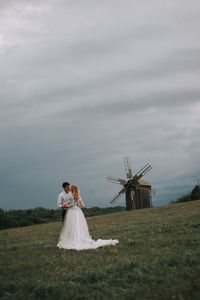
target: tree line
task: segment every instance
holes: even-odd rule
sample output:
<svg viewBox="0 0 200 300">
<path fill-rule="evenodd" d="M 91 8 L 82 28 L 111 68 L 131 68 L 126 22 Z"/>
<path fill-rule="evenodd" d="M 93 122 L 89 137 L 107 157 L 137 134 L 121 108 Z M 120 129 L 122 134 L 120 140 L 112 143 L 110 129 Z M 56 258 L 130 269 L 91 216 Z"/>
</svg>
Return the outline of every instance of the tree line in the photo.
<svg viewBox="0 0 200 300">
<path fill-rule="evenodd" d="M 61 213 L 60 209 L 50 209 L 41 207 L 37 207 L 37 208 L 21 210 L 10 210 L 6 211 L 0 208 L 0 229 L 4 229 L 11 228 L 26 226 L 30 225 L 46 223 L 56 221 L 61 221 Z M 86 217 L 94 216 L 122 211 L 124 211 L 126 207 L 118 206 L 111 207 L 101 208 L 100 207 L 84 208 L 82 209 L 85 216 Z M 196 185 L 191 192 L 178 198 L 176 201 L 170 203 L 177 203 L 191 201 L 196 200 L 200 200 L 200 186 Z"/>
<path fill-rule="evenodd" d="M 37 207 L 37 208 L 21 210 L 9 210 L 7 211 L 0 208 L 0 229 L 4 229 L 11 228 L 26 226 L 30 225 L 46 223 L 56 221 L 61 221 L 61 213 L 60 209 L 50 209 L 41 207 Z M 125 210 L 125 207 L 119 206 L 115 206 L 117 207 L 109 207 L 103 208 L 97 207 L 87 208 L 83 208 L 82 210 L 85 216 L 86 217 L 95 216 L 99 215 L 112 213 Z"/>
</svg>

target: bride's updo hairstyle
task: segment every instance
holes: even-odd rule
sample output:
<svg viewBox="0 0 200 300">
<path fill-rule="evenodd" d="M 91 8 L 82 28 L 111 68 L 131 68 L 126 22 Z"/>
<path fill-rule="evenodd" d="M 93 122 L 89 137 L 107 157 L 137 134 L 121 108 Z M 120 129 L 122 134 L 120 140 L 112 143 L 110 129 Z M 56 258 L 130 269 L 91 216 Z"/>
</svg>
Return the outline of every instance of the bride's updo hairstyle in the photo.
<svg viewBox="0 0 200 300">
<path fill-rule="evenodd" d="M 78 201 L 80 200 L 80 192 L 77 186 L 75 185 L 71 185 L 71 191 L 75 200 Z"/>
</svg>

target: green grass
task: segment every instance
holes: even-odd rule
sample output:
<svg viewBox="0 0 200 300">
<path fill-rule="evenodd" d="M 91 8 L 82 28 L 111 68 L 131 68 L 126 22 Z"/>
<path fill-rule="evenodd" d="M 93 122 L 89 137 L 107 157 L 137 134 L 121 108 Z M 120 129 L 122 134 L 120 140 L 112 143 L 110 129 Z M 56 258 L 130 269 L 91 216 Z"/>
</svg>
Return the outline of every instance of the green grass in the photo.
<svg viewBox="0 0 200 300">
<path fill-rule="evenodd" d="M 90 233 L 94 239 L 119 239 L 119 244 L 115 246 L 108 246 L 92 250 L 77 251 L 71 250 L 61 250 L 56 248 L 61 226 L 61 222 L 45 224 L 13 229 L 1 230 L 0 235 L 0 295 L 1 299 L 89 299 L 176 299 L 200 299 L 200 201 L 183 203 L 129 212 L 123 212 L 87 218 Z"/>
</svg>

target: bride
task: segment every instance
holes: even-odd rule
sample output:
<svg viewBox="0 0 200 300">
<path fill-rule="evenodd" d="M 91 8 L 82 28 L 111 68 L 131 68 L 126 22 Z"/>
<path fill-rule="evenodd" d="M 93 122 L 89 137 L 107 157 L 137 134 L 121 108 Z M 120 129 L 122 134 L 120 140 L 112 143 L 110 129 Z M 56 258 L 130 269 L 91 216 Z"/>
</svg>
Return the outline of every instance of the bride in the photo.
<svg viewBox="0 0 200 300">
<path fill-rule="evenodd" d="M 71 191 L 73 195 L 74 199 L 69 201 L 67 205 L 69 207 L 66 215 L 57 246 L 58 248 L 69 249 L 83 250 L 84 249 L 95 249 L 107 245 L 114 245 L 118 243 L 118 240 L 104 240 L 98 239 L 97 241 L 93 240 L 89 234 L 87 223 L 81 208 L 85 206 L 80 196 L 80 191 L 76 185 L 71 185 Z"/>
</svg>

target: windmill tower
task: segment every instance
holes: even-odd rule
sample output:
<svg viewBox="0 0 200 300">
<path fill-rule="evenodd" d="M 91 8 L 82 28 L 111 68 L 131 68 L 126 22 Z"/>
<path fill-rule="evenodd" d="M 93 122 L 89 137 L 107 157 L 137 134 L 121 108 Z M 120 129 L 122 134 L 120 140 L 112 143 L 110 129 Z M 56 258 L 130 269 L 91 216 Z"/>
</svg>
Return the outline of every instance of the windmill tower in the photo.
<svg viewBox="0 0 200 300">
<path fill-rule="evenodd" d="M 135 210 L 137 209 L 150 207 L 152 206 L 151 195 L 152 190 L 151 185 L 147 182 L 141 179 L 146 173 L 152 169 L 151 165 L 147 164 L 133 176 L 132 170 L 129 157 L 124 157 L 124 162 L 127 179 L 123 179 L 116 177 L 110 177 L 112 176 L 107 177 L 107 180 L 111 182 L 123 185 L 123 187 L 119 192 L 117 195 L 115 195 L 111 201 L 111 203 L 113 203 L 120 199 L 120 198 L 125 192 L 126 196 L 126 209 L 129 210 Z"/>
</svg>

